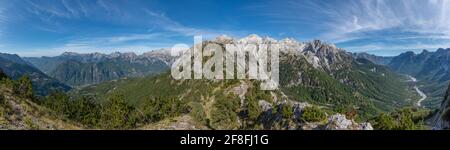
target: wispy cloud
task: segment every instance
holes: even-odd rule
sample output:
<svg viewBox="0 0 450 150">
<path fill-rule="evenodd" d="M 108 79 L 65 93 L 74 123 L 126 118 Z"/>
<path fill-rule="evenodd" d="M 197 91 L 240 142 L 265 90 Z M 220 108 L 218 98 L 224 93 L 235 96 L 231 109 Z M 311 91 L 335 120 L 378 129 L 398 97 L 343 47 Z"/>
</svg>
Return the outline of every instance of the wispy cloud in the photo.
<svg viewBox="0 0 450 150">
<path fill-rule="evenodd" d="M 200 1 L 191 1 L 177 2 L 137 0 L 133 1 L 117 0 L 113 1 L 105 0 L 65 0 L 57 1 L 45 0 L 33 1 L 29 0 L 9 1 L 0 0 L 0 29 L 1 35 L 9 38 L 0 38 L 0 43 L 9 49 L 20 52 L 60 48 L 64 51 L 88 49 L 98 51 L 108 51 L 115 48 L 160 47 L 181 42 L 190 44 L 193 35 L 202 35 L 205 40 L 224 34 L 234 37 L 240 37 L 255 33 L 283 38 L 289 36 L 303 40 L 321 39 L 352 51 L 368 51 L 394 49 L 401 49 L 396 51 L 425 48 L 430 49 L 441 46 L 449 46 L 445 43 L 450 43 L 450 0 L 320 0 L 290 0 L 282 1 L 272 0 L 239 2 L 239 5 L 221 1 L 207 2 L 197 5 Z"/>
<path fill-rule="evenodd" d="M 189 36 L 191 37 L 196 35 L 200 35 L 206 38 L 210 38 L 220 36 L 218 35 L 226 34 L 232 36 L 241 36 L 245 34 L 249 34 L 245 31 L 239 30 L 223 30 L 219 29 L 199 28 L 189 27 L 182 24 L 176 21 L 175 21 L 168 17 L 163 13 L 157 13 L 153 11 L 146 9 L 145 8 L 145 13 L 150 16 L 156 19 L 151 21 L 153 22 L 152 23 L 162 28 L 166 31 L 168 31 L 180 34 L 184 36 Z"/>
<path fill-rule="evenodd" d="M 2 32 L 4 24 L 5 23 L 7 22 L 7 17 L 4 13 L 5 9 L 4 11 L 5 2 L 0 0 L 0 37 L 2 34 Z"/>
<path fill-rule="evenodd" d="M 38 32 L 51 39 L 47 40 L 49 42 L 48 46 L 38 47 L 12 47 L 11 50 L 22 49 L 16 52 L 27 56 L 34 54 L 41 55 L 52 54 L 63 51 L 94 51 L 101 52 L 114 50 L 123 51 L 136 51 L 136 49 L 145 50 L 149 51 L 152 48 L 160 48 L 179 43 L 188 41 L 195 35 L 200 35 L 207 39 L 223 34 L 234 36 L 240 36 L 247 33 L 237 30 L 224 30 L 212 28 L 187 26 L 167 16 L 163 10 L 153 7 L 151 1 L 131 1 L 84 0 L 38 1 L 24 0 L 11 3 L 9 17 L 14 18 L 8 21 L 14 22 L 8 27 L 14 28 L 18 24 L 22 25 L 27 24 L 27 28 L 32 28 L 34 32 Z M 0 8 L 0 24 L 3 19 L 2 12 Z M 39 53 L 39 51 L 44 51 L 49 53 Z M 33 42 L 34 39 L 29 39 Z"/>
<path fill-rule="evenodd" d="M 327 1 L 306 0 L 302 1 L 291 1 L 284 3 L 279 3 L 275 2 L 256 6 L 254 10 L 270 17 L 270 22 L 275 24 L 291 26 L 298 26 L 300 31 L 304 27 L 311 28 L 318 33 L 314 37 L 337 43 L 340 43 L 363 39 L 384 38 L 390 38 L 394 40 L 398 38 L 406 39 L 411 37 L 413 32 L 415 38 L 447 39 L 450 35 L 450 0 L 432 0 L 428 1 L 420 0 L 351 0 Z M 270 10 L 265 13 L 264 10 Z"/>
<path fill-rule="evenodd" d="M 6 22 L 6 17 L 3 13 L 4 9 L 3 11 L 3 7 L 2 9 L 0 5 L 0 24 Z M 1 6 L 1 1 L 0 4 Z"/>
<path fill-rule="evenodd" d="M 383 32 L 383 30 L 394 29 L 398 30 L 401 36 L 401 32 L 411 32 L 434 35 L 439 34 L 450 34 L 450 27 L 448 26 L 450 19 L 448 14 L 450 13 L 450 6 L 447 0 L 424 1 L 418 0 L 398 0 L 394 1 L 380 0 L 368 0 L 364 1 L 358 1 L 340 8 L 339 14 L 337 9 L 332 12 L 339 15 L 326 24 L 328 28 L 332 29 L 333 33 L 328 33 L 324 36 L 334 40 L 345 41 L 345 39 L 352 39 L 353 37 L 364 36 L 366 32 L 375 31 Z"/>
<path fill-rule="evenodd" d="M 162 12 L 145 7 L 139 7 L 122 1 L 118 1 L 114 3 L 110 1 L 100 0 L 96 0 L 88 4 L 84 1 L 76 0 L 72 1 L 64 0 L 59 3 L 38 3 L 31 1 L 27 1 L 30 6 L 29 11 L 35 15 L 41 18 L 41 20 L 50 24 L 62 26 L 55 18 L 64 19 L 78 19 L 81 17 L 85 17 L 85 19 L 100 20 L 106 21 L 111 23 L 128 24 L 132 26 L 137 26 L 153 28 L 155 27 L 164 31 L 165 32 L 173 32 L 185 36 L 201 35 L 208 37 L 216 36 L 222 34 L 233 34 L 237 31 L 230 31 L 214 29 L 190 27 L 184 25 L 174 20 L 167 16 Z M 121 5 L 131 5 L 127 7 Z"/>
</svg>

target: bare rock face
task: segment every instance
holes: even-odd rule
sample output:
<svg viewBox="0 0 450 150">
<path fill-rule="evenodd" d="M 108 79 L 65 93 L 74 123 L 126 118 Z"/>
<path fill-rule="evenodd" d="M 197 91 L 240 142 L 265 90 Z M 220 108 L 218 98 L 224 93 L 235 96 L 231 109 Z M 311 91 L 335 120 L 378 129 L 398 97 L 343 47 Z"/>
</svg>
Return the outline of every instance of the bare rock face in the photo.
<svg viewBox="0 0 450 150">
<path fill-rule="evenodd" d="M 232 90 L 228 92 L 232 92 L 234 94 L 239 96 L 242 106 L 244 104 L 245 96 L 245 95 L 247 92 L 249 87 L 247 83 L 243 81 L 241 81 L 241 83 L 237 86 L 231 89 Z"/>
<path fill-rule="evenodd" d="M 306 102 L 296 102 L 288 100 L 274 104 L 272 104 L 264 100 L 260 100 L 258 103 L 261 109 L 266 114 L 262 118 L 262 122 L 269 124 L 273 124 L 280 121 L 283 121 L 282 116 L 278 111 L 273 112 L 276 110 L 282 105 L 287 105 L 292 107 L 293 115 L 292 120 L 282 128 L 282 129 L 295 130 L 299 129 L 302 130 L 373 130 L 372 126 L 369 122 L 358 123 L 351 119 L 347 119 L 345 115 L 340 114 L 336 114 L 329 116 L 327 120 L 322 122 L 305 122 L 301 119 L 303 112 L 306 107 L 312 107 L 312 105 Z M 269 128 L 272 129 L 281 129 L 279 128 Z"/>
<path fill-rule="evenodd" d="M 261 107 L 262 111 L 266 112 L 271 110 L 273 108 L 272 104 L 264 100 L 260 100 L 258 103 L 259 106 Z"/>
<path fill-rule="evenodd" d="M 247 37 L 243 38 L 238 41 L 239 43 L 248 44 L 259 44 L 263 42 L 263 39 L 259 36 L 255 34 L 252 34 Z"/>
<path fill-rule="evenodd" d="M 352 120 L 347 119 L 345 115 L 340 114 L 337 114 L 333 115 L 328 118 L 328 122 L 325 127 L 326 130 L 373 130 L 373 128 L 370 123 L 367 123 L 367 122 L 359 124 Z"/>
<path fill-rule="evenodd" d="M 171 55 L 171 51 L 168 49 L 158 49 L 160 50 L 155 50 L 148 52 L 144 53 L 140 56 L 138 57 L 143 57 L 149 59 L 156 59 L 164 62 L 168 65 L 166 66 L 171 66 L 174 62 L 176 59 L 177 58 Z"/>
<path fill-rule="evenodd" d="M 367 122 L 363 122 L 365 123 L 361 123 L 360 125 L 362 128 L 360 129 L 365 130 L 373 130 L 373 128 L 371 124 Z"/>
<path fill-rule="evenodd" d="M 216 37 L 215 41 L 219 42 L 220 43 L 225 43 L 226 44 L 235 42 L 234 41 L 234 39 L 226 35 L 221 35 L 217 37 Z"/>
<path fill-rule="evenodd" d="M 293 111 L 294 117 L 295 119 L 300 120 L 304 110 L 307 107 L 311 107 L 311 105 L 309 103 L 305 102 L 293 102 L 293 109 L 294 113 Z"/>
<path fill-rule="evenodd" d="M 144 127 L 142 127 L 138 129 L 145 130 L 205 130 L 209 129 L 209 128 L 203 125 L 196 123 L 192 117 L 188 115 L 184 115 L 182 116 L 181 116 L 174 118 L 163 120 L 159 122 L 143 126 Z"/>
<path fill-rule="evenodd" d="M 439 109 L 437 114 L 434 117 L 434 129 L 440 130 L 443 129 L 450 129 L 450 84 L 445 95 L 444 100 L 441 105 L 440 109 Z"/>
</svg>

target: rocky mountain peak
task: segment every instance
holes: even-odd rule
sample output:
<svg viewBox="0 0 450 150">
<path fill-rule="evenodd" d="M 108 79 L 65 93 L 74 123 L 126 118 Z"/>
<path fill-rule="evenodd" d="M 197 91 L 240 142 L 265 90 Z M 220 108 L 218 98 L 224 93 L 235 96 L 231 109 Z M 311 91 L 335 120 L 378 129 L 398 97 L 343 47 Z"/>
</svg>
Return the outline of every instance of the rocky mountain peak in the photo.
<svg viewBox="0 0 450 150">
<path fill-rule="evenodd" d="M 226 35 L 221 35 L 217 37 L 216 37 L 215 41 L 219 42 L 220 43 L 230 43 L 234 41 L 234 39 Z"/>
<path fill-rule="evenodd" d="M 417 55 L 412 51 L 409 51 L 405 52 L 401 54 L 395 58 L 393 59 L 412 59 Z"/>
<path fill-rule="evenodd" d="M 319 52 L 323 52 L 327 53 L 331 52 L 332 53 L 336 53 L 342 50 L 339 49 L 333 44 L 326 43 L 319 40 L 314 40 L 311 42 L 307 43 L 308 46 L 306 50 L 314 52 L 314 53 Z"/>
<path fill-rule="evenodd" d="M 267 36 L 266 36 L 262 39 L 263 43 L 278 43 L 278 41 L 277 40 Z"/>
<path fill-rule="evenodd" d="M 0 53 L 0 57 L 1 59 L 5 59 L 16 63 L 23 64 L 28 64 L 28 63 L 24 61 L 16 54 L 10 54 L 4 53 Z"/>
<path fill-rule="evenodd" d="M 437 55 L 442 55 L 442 56 L 446 55 L 450 55 L 450 48 L 445 49 L 443 48 L 439 48 L 436 52 Z"/>
<path fill-rule="evenodd" d="M 171 55 L 171 50 L 169 49 L 158 49 L 160 50 L 155 50 L 148 52 L 144 53 L 141 55 L 142 57 L 151 58 L 155 58 L 160 60 L 164 62 L 170 67 L 175 60 L 177 58 Z"/>
<path fill-rule="evenodd" d="M 62 53 L 61 56 L 72 56 L 79 55 L 79 53 L 71 52 L 65 51 L 67 52 Z"/>
<path fill-rule="evenodd" d="M 115 52 L 108 55 L 108 56 L 112 58 L 118 58 L 133 59 L 137 57 L 137 55 L 133 52 L 127 52 L 123 53 L 119 52 Z"/>
<path fill-rule="evenodd" d="M 348 64 L 349 60 L 351 60 L 352 55 L 348 53 L 348 54 L 343 50 L 338 48 L 333 44 L 326 43 L 320 40 L 316 40 L 309 42 L 299 42 L 292 38 L 286 38 L 279 41 L 273 38 L 267 36 L 263 38 L 256 34 L 252 34 L 248 36 L 237 41 L 232 40 L 232 38 L 223 35 L 218 37 L 212 42 L 225 43 L 230 43 L 253 44 L 280 44 L 281 49 L 279 50 L 284 54 L 291 54 L 302 57 L 306 57 L 309 63 L 313 65 L 316 68 L 321 68 L 329 71 L 332 67 L 338 69 Z M 333 66 L 331 64 L 339 64 Z"/>
<path fill-rule="evenodd" d="M 447 49 L 441 48 L 439 48 L 435 51 L 438 52 L 443 52 Z"/>
<path fill-rule="evenodd" d="M 299 42 L 292 38 L 286 38 L 282 40 L 281 39 L 281 43 L 288 44 L 298 44 Z"/>
<path fill-rule="evenodd" d="M 162 55 L 170 55 L 171 51 L 170 49 L 156 49 L 158 50 L 154 50 L 147 52 L 146 52 L 141 55 L 147 56 Z"/>
<path fill-rule="evenodd" d="M 248 36 L 239 40 L 240 43 L 253 44 L 258 44 L 263 42 L 263 40 L 259 35 L 255 34 L 252 34 Z"/>
</svg>

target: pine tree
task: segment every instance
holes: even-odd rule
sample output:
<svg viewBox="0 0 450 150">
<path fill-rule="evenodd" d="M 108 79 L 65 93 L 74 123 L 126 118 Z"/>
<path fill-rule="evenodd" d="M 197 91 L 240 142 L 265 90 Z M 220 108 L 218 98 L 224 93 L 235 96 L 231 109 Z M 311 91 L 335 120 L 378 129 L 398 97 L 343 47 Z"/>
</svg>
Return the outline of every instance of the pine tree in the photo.
<svg viewBox="0 0 450 150">
<path fill-rule="evenodd" d="M 29 98 L 32 99 L 34 97 L 33 92 L 32 83 L 28 75 L 24 75 L 16 81 L 15 80 L 14 89 L 14 93 L 15 93 L 25 98 Z"/>
<path fill-rule="evenodd" d="M 5 79 L 3 78 L 8 78 L 8 77 L 0 68 L 0 80 Z"/>
<path fill-rule="evenodd" d="M 383 113 L 376 118 L 375 119 L 374 124 L 374 128 L 381 130 L 392 130 L 396 128 L 396 124 L 394 118 L 387 114 Z"/>
<path fill-rule="evenodd" d="M 133 126 L 136 122 L 132 122 L 131 115 L 134 109 L 134 108 L 127 103 L 124 98 L 123 95 L 117 95 L 113 96 L 108 99 L 108 103 L 104 106 L 102 114 L 102 119 L 106 124 L 106 128 L 119 129 L 129 128 Z"/>
</svg>

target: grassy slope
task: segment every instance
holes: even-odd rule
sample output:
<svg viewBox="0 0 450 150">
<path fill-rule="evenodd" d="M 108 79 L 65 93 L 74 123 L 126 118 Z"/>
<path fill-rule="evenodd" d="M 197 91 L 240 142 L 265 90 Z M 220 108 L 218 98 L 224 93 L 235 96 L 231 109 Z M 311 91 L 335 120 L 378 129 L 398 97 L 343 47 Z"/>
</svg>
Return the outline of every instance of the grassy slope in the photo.
<svg viewBox="0 0 450 150">
<path fill-rule="evenodd" d="M 50 110 L 36 104 L 30 100 L 25 98 L 21 98 L 20 96 L 16 95 L 12 92 L 12 87 L 4 82 L 5 81 L 0 81 L 0 129 L 49 129 L 82 129 L 77 125 L 60 119 L 56 116 L 52 114 Z"/>
</svg>

